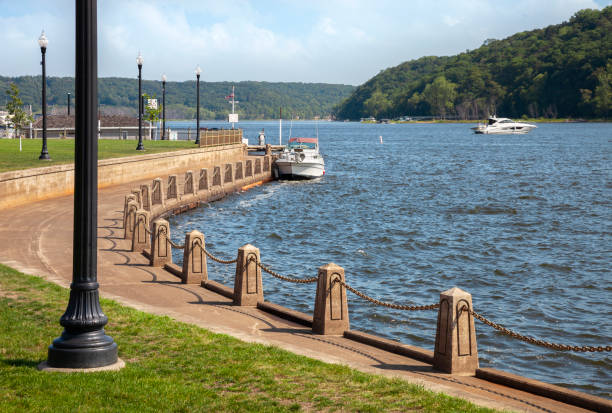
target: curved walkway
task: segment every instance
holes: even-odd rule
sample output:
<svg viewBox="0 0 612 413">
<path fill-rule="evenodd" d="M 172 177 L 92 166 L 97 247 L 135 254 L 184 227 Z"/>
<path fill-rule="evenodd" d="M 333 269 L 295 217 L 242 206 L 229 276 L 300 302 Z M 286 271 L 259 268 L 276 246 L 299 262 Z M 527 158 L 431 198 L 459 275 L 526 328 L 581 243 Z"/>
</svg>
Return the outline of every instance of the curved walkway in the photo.
<svg viewBox="0 0 612 413">
<path fill-rule="evenodd" d="M 309 329 L 250 307 L 234 307 L 229 299 L 196 285 L 181 284 L 179 280 L 162 269 L 149 267 L 147 258 L 130 251 L 131 243 L 123 239 L 122 219 L 124 198 L 137 183 L 132 183 L 99 190 L 98 233 L 98 279 L 102 296 L 150 313 L 167 315 L 181 321 L 192 323 L 218 333 L 224 333 L 249 342 L 256 342 L 277 346 L 292 352 L 328 362 L 345 364 L 361 371 L 395 377 L 422 384 L 429 389 L 469 400 L 479 405 L 516 411 L 545 412 L 580 412 L 586 410 L 472 377 L 459 377 L 433 371 L 430 365 L 338 336 L 314 336 Z M 2 211 L 0 215 L 0 262 L 26 273 L 38 275 L 66 287 L 70 285 L 72 274 L 72 240 L 73 200 L 71 196 L 42 201 Z"/>
</svg>

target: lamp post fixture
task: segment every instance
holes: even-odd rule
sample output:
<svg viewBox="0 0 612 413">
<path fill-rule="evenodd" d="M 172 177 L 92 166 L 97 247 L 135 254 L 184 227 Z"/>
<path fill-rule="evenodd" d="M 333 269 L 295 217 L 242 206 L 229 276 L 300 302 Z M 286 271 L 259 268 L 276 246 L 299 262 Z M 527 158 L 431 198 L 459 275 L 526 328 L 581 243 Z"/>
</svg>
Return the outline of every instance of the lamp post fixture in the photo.
<svg viewBox="0 0 612 413">
<path fill-rule="evenodd" d="M 167 77 L 164 73 L 162 76 L 162 129 L 161 140 L 165 140 L 165 89 Z"/>
<path fill-rule="evenodd" d="M 138 112 L 139 126 L 139 130 L 138 134 L 139 138 L 138 144 L 136 150 L 145 150 L 142 141 L 142 114 L 143 110 L 142 97 L 142 77 L 141 75 L 143 62 L 144 60 L 139 51 L 138 56 L 136 60 L 138 67 L 138 95 L 139 107 Z"/>
<path fill-rule="evenodd" d="M 48 40 L 43 30 L 38 40 L 41 51 L 42 58 L 41 62 L 42 68 L 42 111 L 43 123 L 42 127 L 43 129 L 42 133 L 43 137 L 42 149 L 38 160 L 49 160 L 50 158 L 47 148 L 47 136 L 46 99 L 46 66 L 45 59 L 46 49 L 48 44 Z"/>
<path fill-rule="evenodd" d="M 67 92 L 67 115 L 70 116 L 71 96 L 71 93 L 69 92 Z"/>
<path fill-rule="evenodd" d="M 105 334 L 104 327 L 109 320 L 100 307 L 97 277 L 97 180 L 98 176 L 97 169 L 98 141 L 97 136 L 97 11 L 96 0 L 75 0 L 76 6 L 75 79 L 75 143 L 73 263 L 71 290 L 67 308 L 59 323 L 65 328 L 60 337 L 55 339 L 48 349 L 48 361 L 38 368 L 85 369 L 116 366 L 122 363 L 117 357 L 117 345 L 111 337 Z"/>
<path fill-rule="evenodd" d="M 200 144 L 200 95 L 199 91 L 200 81 L 200 76 L 202 71 L 199 65 L 198 64 L 195 71 L 197 79 L 197 111 L 196 132 L 196 137 L 195 144 L 198 145 Z"/>
</svg>

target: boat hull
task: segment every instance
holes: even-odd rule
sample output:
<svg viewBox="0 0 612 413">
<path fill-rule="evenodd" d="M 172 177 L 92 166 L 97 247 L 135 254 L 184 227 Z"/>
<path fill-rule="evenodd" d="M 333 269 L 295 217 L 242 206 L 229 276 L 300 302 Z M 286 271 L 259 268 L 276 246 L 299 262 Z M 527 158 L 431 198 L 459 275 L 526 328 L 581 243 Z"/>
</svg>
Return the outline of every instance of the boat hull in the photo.
<svg viewBox="0 0 612 413">
<path fill-rule="evenodd" d="M 298 162 L 277 160 L 275 164 L 279 180 L 280 179 L 294 179 L 292 180 L 314 179 L 323 176 L 325 172 L 324 168 L 324 164 L 312 162 Z"/>
</svg>

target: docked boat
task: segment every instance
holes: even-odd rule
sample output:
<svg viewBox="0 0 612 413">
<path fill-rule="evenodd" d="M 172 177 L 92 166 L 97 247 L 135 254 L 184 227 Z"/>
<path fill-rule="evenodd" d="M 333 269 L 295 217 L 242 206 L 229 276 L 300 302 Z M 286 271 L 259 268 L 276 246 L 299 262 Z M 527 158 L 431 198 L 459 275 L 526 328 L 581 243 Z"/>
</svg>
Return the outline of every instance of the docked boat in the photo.
<svg viewBox="0 0 612 413">
<path fill-rule="evenodd" d="M 524 134 L 537 127 L 534 125 L 521 122 L 517 122 L 511 119 L 505 118 L 490 117 L 487 124 L 479 124 L 471 129 L 477 134 Z"/>
<path fill-rule="evenodd" d="M 286 147 L 276 160 L 273 171 L 277 178 L 282 179 L 312 179 L 320 177 L 325 174 L 324 160 L 322 156 L 319 152 L 318 138 L 291 137 Z"/>
</svg>

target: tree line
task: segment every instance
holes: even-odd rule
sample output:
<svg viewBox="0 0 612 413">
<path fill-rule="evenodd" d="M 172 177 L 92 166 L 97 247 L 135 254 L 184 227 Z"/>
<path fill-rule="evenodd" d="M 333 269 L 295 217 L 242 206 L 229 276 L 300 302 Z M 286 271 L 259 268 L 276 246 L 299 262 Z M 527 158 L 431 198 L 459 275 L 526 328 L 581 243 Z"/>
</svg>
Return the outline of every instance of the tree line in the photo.
<svg viewBox="0 0 612 413">
<path fill-rule="evenodd" d="M 293 116 L 303 119 L 311 119 L 317 116 L 324 118 L 330 115 L 334 106 L 349 95 L 356 86 L 333 84 L 288 82 L 282 83 L 246 81 L 244 82 L 200 82 L 200 118 L 205 119 L 225 119 L 231 111 L 231 105 L 225 97 L 230 95 L 234 85 L 237 100 L 236 111 L 242 119 L 276 119 L 281 106 L 285 117 Z M 137 116 L 138 106 L 138 79 L 116 78 L 99 78 L 98 91 L 100 112 L 106 114 L 123 114 Z M 166 82 L 166 119 L 192 119 L 196 117 L 196 80 L 180 82 Z M 41 92 L 42 80 L 41 76 L 0 77 L 0 90 L 9 90 L 11 82 L 17 86 L 24 104 L 31 105 L 34 113 L 41 112 Z M 74 106 L 74 77 L 47 77 L 47 103 L 50 113 L 57 112 L 66 113 L 67 93 L 71 93 Z M 142 80 L 143 93 L 153 98 L 157 98 L 161 105 L 162 91 L 161 81 Z M 7 102 L 6 97 L 4 101 L 0 100 L 0 106 L 6 106 Z"/>
<path fill-rule="evenodd" d="M 340 119 L 357 119 L 372 116 L 379 118 L 391 118 L 409 115 L 420 116 L 457 117 L 463 119 L 479 119 L 495 114 L 511 117 L 556 117 L 608 118 L 612 113 L 612 5 L 599 11 L 590 9 L 580 10 L 568 21 L 541 29 L 518 33 L 503 40 L 487 39 L 480 48 L 453 56 L 435 57 L 430 56 L 406 62 L 383 71 L 359 87 L 346 99 L 334 108 L 334 115 Z"/>
</svg>

